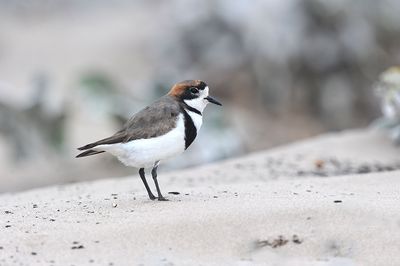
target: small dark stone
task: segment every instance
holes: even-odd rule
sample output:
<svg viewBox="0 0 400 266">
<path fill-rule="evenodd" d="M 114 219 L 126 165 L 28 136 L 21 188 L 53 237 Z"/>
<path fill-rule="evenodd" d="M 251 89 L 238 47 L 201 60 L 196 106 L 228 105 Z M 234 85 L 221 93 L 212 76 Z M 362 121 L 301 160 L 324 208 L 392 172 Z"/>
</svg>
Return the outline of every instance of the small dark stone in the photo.
<svg viewBox="0 0 400 266">
<path fill-rule="evenodd" d="M 5 214 L 13 214 L 13 212 L 7 210 L 6 209 Z"/>
<path fill-rule="evenodd" d="M 31 256 L 32 254 L 34 256 L 38 254 L 35 252 L 31 252 Z"/>
<path fill-rule="evenodd" d="M 301 244 L 303 242 L 297 235 L 293 235 L 292 240 L 293 243 L 297 244 Z"/>
<path fill-rule="evenodd" d="M 177 195 L 181 194 L 179 193 L 181 192 L 177 192 L 171 191 L 172 192 L 168 192 L 168 194 Z"/>
<path fill-rule="evenodd" d="M 39 206 L 37 204 L 33 204 L 32 206 L 33 208 L 37 208 Z"/>
<path fill-rule="evenodd" d="M 334 203 L 342 203 L 342 200 L 334 200 Z"/>
<path fill-rule="evenodd" d="M 84 249 L 84 246 L 82 245 L 78 245 L 80 246 L 72 246 L 71 249 Z"/>
<path fill-rule="evenodd" d="M 10 225 L 6 225 L 5 228 L 10 228 L 12 226 Z"/>
</svg>

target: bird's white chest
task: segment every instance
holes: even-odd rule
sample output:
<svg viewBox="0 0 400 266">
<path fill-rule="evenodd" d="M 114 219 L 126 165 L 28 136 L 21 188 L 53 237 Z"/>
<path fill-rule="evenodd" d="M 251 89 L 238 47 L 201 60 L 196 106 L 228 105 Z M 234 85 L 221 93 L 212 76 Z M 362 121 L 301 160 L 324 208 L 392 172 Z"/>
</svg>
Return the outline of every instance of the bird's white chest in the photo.
<svg viewBox="0 0 400 266">
<path fill-rule="evenodd" d="M 178 116 L 176 127 L 164 135 L 148 139 L 141 139 L 135 140 L 125 143 L 121 143 L 109 145 L 103 145 L 97 148 L 105 150 L 116 156 L 124 165 L 140 168 L 144 167 L 145 168 L 152 167 L 156 161 L 164 160 L 182 153 L 185 149 L 185 135 L 184 116 L 182 114 Z"/>
</svg>

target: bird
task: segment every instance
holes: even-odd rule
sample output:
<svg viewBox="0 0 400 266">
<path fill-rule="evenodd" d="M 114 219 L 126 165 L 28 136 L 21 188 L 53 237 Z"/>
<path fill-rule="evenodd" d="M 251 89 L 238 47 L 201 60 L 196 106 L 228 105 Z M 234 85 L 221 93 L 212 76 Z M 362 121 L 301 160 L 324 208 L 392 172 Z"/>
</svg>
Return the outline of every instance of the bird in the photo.
<svg viewBox="0 0 400 266">
<path fill-rule="evenodd" d="M 78 148 L 81 152 L 75 158 L 79 158 L 98 154 L 106 152 L 118 158 L 118 160 L 127 166 L 134 167 L 139 169 L 139 175 L 144 185 L 150 200 L 168 201 L 162 194 L 157 179 L 157 170 L 161 161 L 171 158 L 184 152 L 193 142 L 197 136 L 203 121 L 203 111 L 209 103 L 221 106 L 223 105 L 214 98 L 209 95 L 209 87 L 203 80 L 185 80 L 174 84 L 168 93 L 135 114 L 123 125 L 122 129 L 111 136 L 86 145 Z M 157 192 L 157 197 L 154 196 L 147 182 L 145 175 L 145 169 L 152 168 L 151 173 Z"/>
</svg>

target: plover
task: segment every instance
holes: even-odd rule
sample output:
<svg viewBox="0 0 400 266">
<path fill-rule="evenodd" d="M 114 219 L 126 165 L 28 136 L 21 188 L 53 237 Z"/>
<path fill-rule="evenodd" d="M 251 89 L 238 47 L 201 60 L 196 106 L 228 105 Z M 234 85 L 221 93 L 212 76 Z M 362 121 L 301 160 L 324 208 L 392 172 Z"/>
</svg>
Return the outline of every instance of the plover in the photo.
<svg viewBox="0 0 400 266">
<path fill-rule="evenodd" d="M 157 179 L 157 171 L 160 161 L 168 159 L 185 151 L 192 143 L 196 137 L 202 124 L 202 118 L 203 111 L 209 102 L 220 106 L 223 105 L 209 95 L 209 88 L 206 83 L 200 80 L 185 80 L 174 85 L 169 92 L 169 93 L 143 109 L 131 117 L 126 123 L 121 130 L 110 137 L 91 143 L 79 148 L 83 152 L 76 156 L 78 158 L 97 154 L 107 152 L 115 156 L 125 165 L 139 168 L 139 174 L 147 191 L 148 195 L 151 200 L 155 200 L 156 198 L 151 191 L 145 177 L 145 168 L 152 168 L 152 175 L 157 191 L 159 201 L 164 201 L 166 200 L 161 193 Z"/>
</svg>

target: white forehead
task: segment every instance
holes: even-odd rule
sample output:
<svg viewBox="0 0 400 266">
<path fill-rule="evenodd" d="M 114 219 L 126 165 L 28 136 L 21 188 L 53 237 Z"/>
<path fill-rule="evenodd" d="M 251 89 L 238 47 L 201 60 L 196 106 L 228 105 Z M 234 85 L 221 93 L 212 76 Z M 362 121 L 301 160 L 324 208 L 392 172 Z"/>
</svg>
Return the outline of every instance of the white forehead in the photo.
<svg viewBox="0 0 400 266">
<path fill-rule="evenodd" d="M 209 94 L 209 88 L 207 85 L 201 93 L 201 95 L 205 96 L 206 98 Z"/>
</svg>

